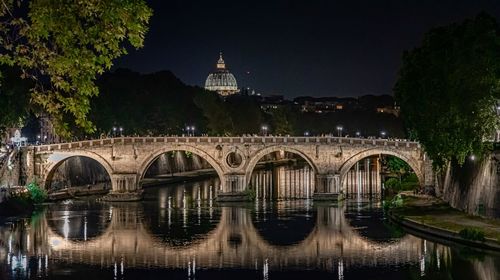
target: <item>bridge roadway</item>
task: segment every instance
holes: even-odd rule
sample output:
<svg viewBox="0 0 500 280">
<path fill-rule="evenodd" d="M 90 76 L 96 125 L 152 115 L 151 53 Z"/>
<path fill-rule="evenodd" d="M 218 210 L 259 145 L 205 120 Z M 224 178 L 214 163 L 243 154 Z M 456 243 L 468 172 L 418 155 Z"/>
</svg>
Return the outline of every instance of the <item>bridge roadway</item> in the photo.
<svg viewBox="0 0 500 280">
<path fill-rule="evenodd" d="M 193 243 L 181 246 L 173 246 L 163 242 L 151 233 L 147 225 L 143 223 L 141 207 L 133 207 L 129 204 L 125 207 L 118 205 L 112 206 L 112 217 L 110 223 L 103 233 L 91 239 L 76 241 L 67 238 L 57 233 L 65 230 L 52 229 L 46 216 L 26 230 L 15 232 L 4 232 L 4 239 L 9 242 L 10 253 L 17 255 L 16 251 L 28 256 L 61 260 L 71 263 L 82 263 L 109 267 L 118 263 L 126 268 L 137 267 L 162 267 L 185 268 L 194 263 L 196 267 L 213 268 L 260 268 L 265 262 L 273 269 L 295 266 L 327 270 L 334 270 L 341 265 L 347 267 L 359 265 L 368 266 L 405 264 L 409 262 L 419 263 L 430 248 L 426 242 L 411 235 L 407 235 L 392 242 L 377 242 L 360 235 L 349 223 L 344 216 L 344 210 L 336 207 L 318 207 L 310 211 L 317 211 L 315 226 L 305 239 L 296 244 L 281 246 L 271 244 L 263 238 L 253 224 L 249 209 L 234 207 L 222 207 L 218 226 Z M 446 250 L 444 246 L 437 245 L 440 250 Z"/>
<path fill-rule="evenodd" d="M 55 170 L 67 158 L 77 156 L 89 157 L 99 162 L 110 175 L 112 188 L 111 194 L 117 196 L 136 192 L 141 189 L 141 182 L 148 168 L 160 155 L 171 151 L 182 150 L 196 154 L 204 159 L 214 168 L 221 180 L 218 197 L 232 199 L 239 196 L 244 198 L 254 167 L 261 158 L 268 154 L 276 152 L 290 152 L 300 156 L 309 163 L 315 174 L 315 189 L 314 198 L 319 199 L 338 199 L 344 191 L 346 174 L 355 163 L 366 157 L 383 154 L 396 156 L 407 162 L 413 169 L 422 185 L 432 185 L 434 180 L 431 163 L 418 142 L 376 139 L 330 137 L 122 137 L 118 138 L 102 139 L 28 147 L 27 159 L 25 162 L 28 180 L 37 179 L 44 187 L 49 188 Z"/>
</svg>

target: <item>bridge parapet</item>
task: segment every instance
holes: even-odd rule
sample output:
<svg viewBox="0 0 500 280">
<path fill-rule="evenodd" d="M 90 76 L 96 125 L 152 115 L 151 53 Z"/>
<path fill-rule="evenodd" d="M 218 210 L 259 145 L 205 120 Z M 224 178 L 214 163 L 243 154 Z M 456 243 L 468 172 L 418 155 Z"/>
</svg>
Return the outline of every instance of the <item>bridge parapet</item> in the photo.
<svg viewBox="0 0 500 280">
<path fill-rule="evenodd" d="M 342 191 L 342 184 L 345 175 L 355 162 L 369 156 L 384 154 L 397 156 L 408 162 L 419 178 L 422 184 L 427 184 L 433 177 L 428 167 L 429 163 L 419 143 L 410 141 L 398 140 L 334 137 L 262 137 L 124 137 L 92 140 L 36 146 L 31 147 L 34 159 L 33 176 L 39 178 L 42 183 L 50 182 L 51 176 L 61 161 L 73 156 L 84 156 L 94 159 L 103 165 L 112 180 L 113 193 L 136 192 L 141 188 L 141 182 L 149 167 L 163 153 L 180 150 L 196 154 L 209 163 L 215 170 L 220 178 L 219 195 L 229 194 L 232 199 L 243 195 L 249 186 L 252 173 L 259 160 L 270 153 L 287 152 L 299 155 L 311 166 L 316 176 L 315 185 L 316 198 L 328 198 L 337 197 Z M 228 160 L 236 154 L 240 160 L 237 164 Z"/>
<path fill-rule="evenodd" d="M 404 140 L 373 139 L 361 138 L 335 137 L 298 137 L 292 136 L 288 137 L 278 136 L 267 136 L 265 137 L 123 137 L 87 140 L 72 142 L 31 146 L 38 152 L 84 148 L 117 144 L 146 144 L 151 143 L 194 144 L 337 144 L 381 146 L 408 148 L 420 148 L 420 143 L 403 139 Z"/>
</svg>

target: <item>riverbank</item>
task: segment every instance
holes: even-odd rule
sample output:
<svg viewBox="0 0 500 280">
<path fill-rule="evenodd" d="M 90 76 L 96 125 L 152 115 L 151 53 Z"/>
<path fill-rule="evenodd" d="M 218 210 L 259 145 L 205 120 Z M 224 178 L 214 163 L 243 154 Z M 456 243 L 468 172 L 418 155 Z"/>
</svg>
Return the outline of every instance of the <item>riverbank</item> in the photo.
<svg viewBox="0 0 500 280">
<path fill-rule="evenodd" d="M 446 203 L 436 198 L 430 196 L 403 194 L 403 206 L 391 208 L 388 212 L 391 219 L 402 226 L 418 232 L 452 241 L 470 246 L 475 247 L 500 251 L 500 221 L 471 215 L 452 208 Z"/>
</svg>

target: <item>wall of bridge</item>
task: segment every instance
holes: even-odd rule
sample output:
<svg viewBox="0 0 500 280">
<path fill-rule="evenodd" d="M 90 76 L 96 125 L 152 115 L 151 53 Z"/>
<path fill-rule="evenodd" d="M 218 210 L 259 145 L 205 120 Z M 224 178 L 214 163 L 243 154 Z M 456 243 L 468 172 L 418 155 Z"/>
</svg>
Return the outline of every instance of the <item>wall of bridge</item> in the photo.
<svg viewBox="0 0 500 280">
<path fill-rule="evenodd" d="M 296 154 L 303 158 L 312 168 L 316 176 L 315 191 L 321 193 L 342 193 L 342 183 L 350 168 L 361 159 L 371 156 L 382 154 L 393 155 L 406 161 L 413 169 L 419 178 L 421 185 L 432 185 L 433 177 L 431 163 L 426 157 L 419 144 L 415 142 L 374 139 L 323 137 L 140 137 L 134 138 L 124 137 L 120 138 L 103 139 L 30 147 L 29 156 L 34 164 L 31 176 L 44 184 L 50 181 L 55 170 L 65 159 L 75 156 L 83 156 L 92 158 L 101 164 L 109 174 L 112 181 L 113 192 L 133 192 L 141 188 L 141 181 L 150 165 L 161 155 L 170 151 L 182 150 L 196 154 L 205 160 L 214 168 L 221 180 L 220 190 L 225 193 L 236 193 L 245 191 L 257 162 L 266 155 L 275 152 L 282 151 Z M 228 163 L 227 158 L 232 152 L 241 155 L 242 162 L 238 166 Z"/>
</svg>

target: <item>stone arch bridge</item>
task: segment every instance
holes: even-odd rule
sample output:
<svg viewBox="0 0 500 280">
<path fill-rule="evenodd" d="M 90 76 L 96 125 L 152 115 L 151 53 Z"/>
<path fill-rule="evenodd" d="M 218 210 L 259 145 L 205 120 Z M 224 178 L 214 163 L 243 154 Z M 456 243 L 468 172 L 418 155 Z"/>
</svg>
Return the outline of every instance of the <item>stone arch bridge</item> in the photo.
<svg viewBox="0 0 500 280">
<path fill-rule="evenodd" d="M 432 163 L 427 157 L 419 143 L 407 141 L 395 141 L 383 139 L 346 138 L 336 137 L 121 137 L 29 147 L 24 165 L 28 173 L 28 179 L 36 179 L 44 186 L 49 185 L 56 169 L 66 159 L 76 156 L 88 157 L 97 161 L 103 166 L 110 176 L 112 188 L 111 195 L 115 194 L 134 193 L 141 189 L 141 182 L 149 166 L 161 155 L 167 152 L 181 150 L 196 154 L 207 161 L 216 171 L 221 180 L 220 191 L 218 195 L 220 200 L 236 200 L 244 198 L 244 193 L 248 186 L 252 172 L 258 161 L 264 156 L 271 153 L 281 151 L 297 154 L 310 164 L 316 176 L 314 197 L 318 199 L 336 199 L 344 192 L 342 183 L 351 167 L 357 162 L 365 157 L 382 154 L 393 155 L 407 162 L 415 172 L 421 185 L 433 185 Z"/>
</svg>

